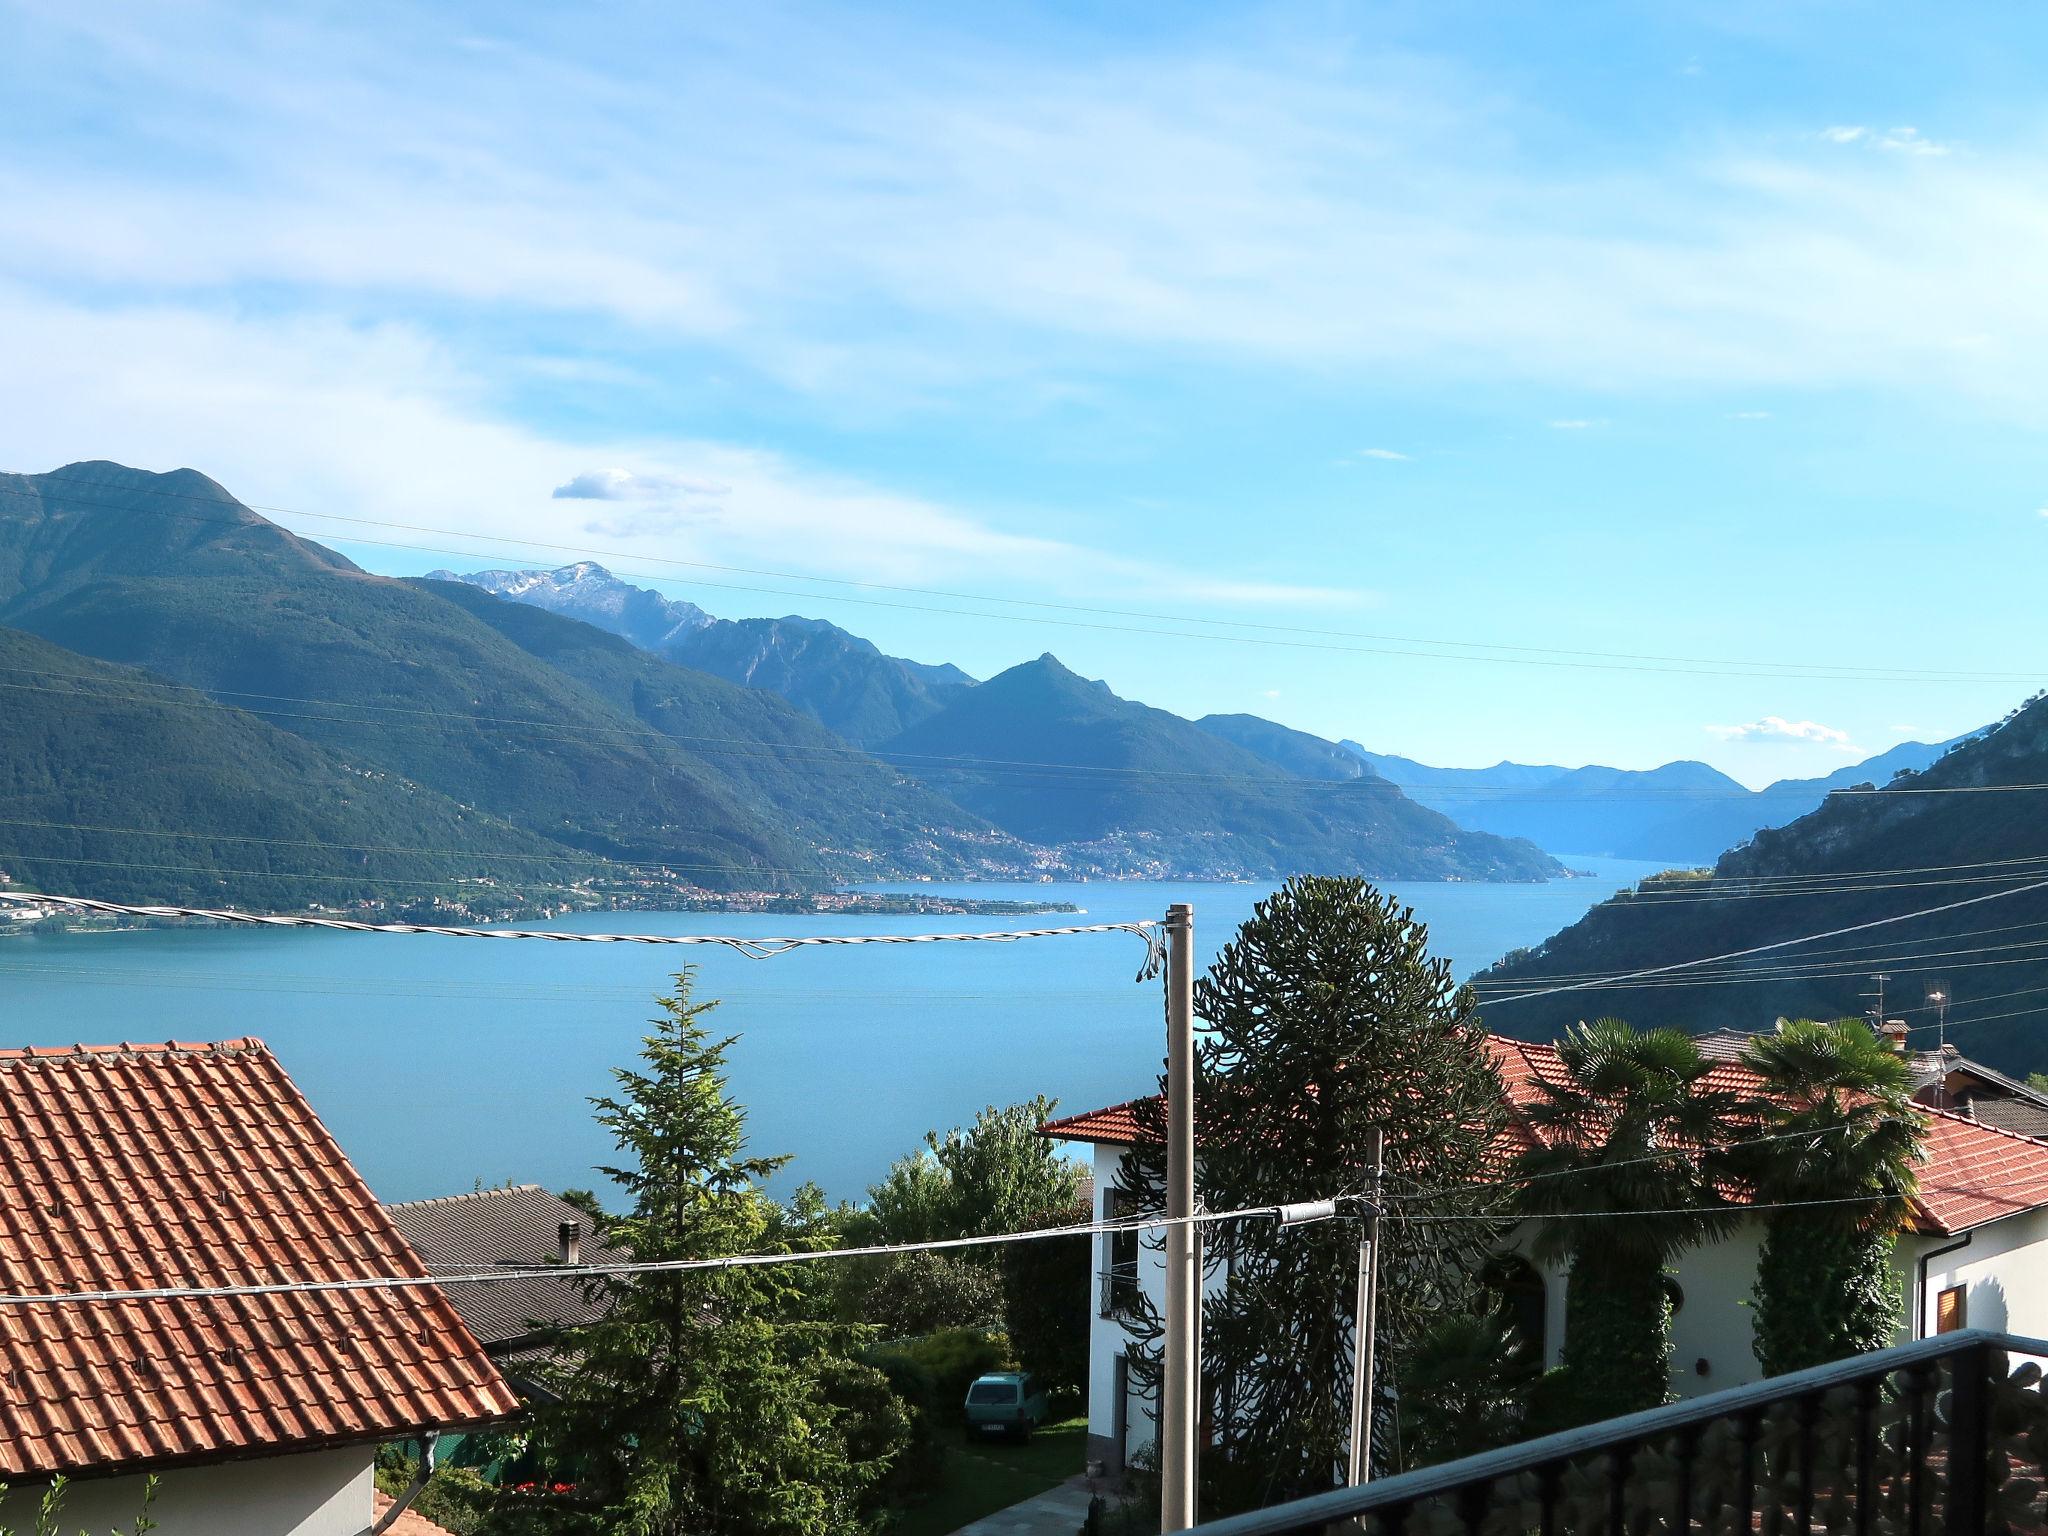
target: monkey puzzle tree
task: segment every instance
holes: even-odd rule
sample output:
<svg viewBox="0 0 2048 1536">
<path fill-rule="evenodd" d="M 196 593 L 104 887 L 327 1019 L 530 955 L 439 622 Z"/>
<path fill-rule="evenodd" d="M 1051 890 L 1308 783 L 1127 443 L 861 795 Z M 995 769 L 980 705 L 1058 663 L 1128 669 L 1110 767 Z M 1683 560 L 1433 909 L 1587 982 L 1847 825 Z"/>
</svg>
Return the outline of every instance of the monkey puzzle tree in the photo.
<svg viewBox="0 0 2048 1536">
<path fill-rule="evenodd" d="M 1196 985 L 1199 1200 L 1212 1210 L 1364 1192 L 1372 1132 L 1383 1133 L 1387 1191 L 1403 1199 L 1400 1219 L 1383 1221 L 1376 1347 L 1381 1384 L 1398 1381 L 1421 1334 L 1438 1314 L 1470 1308 L 1495 1225 L 1469 1219 L 1495 1198 L 1486 1176 L 1506 1114 L 1505 1097 L 1469 992 L 1454 983 L 1447 963 L 1428 956 L 1426 930 L 1409 909 L 1357 878 L 1297 877 L 1260 903 Z M 1351 1360 L 1359 1229 L 1347 1220 L 1282 1230 L 1268 1220 L 1206 1226 L 1205 1264 L 1225 1281 L 1206 1303 L 1202 1357 L 1212 1449 L 1203 1455 L 1208 1511 L 1327 1489 L 1344 1461 L 1351 1418 Z M 1147 1207 L 1159 1204 L 1163 1186 L 1163 1107 L 1157 1099 L 1143 1105 L 1144 1137 L 1124 1162 L 1121 1180 Z M 1378 1435 L 1376 1461 L 1391 1465 L 1392 1435 Z M 1141 1332 L 1157 1333 L 1157 1317 L 1141 1316 Z"/>
</svg>

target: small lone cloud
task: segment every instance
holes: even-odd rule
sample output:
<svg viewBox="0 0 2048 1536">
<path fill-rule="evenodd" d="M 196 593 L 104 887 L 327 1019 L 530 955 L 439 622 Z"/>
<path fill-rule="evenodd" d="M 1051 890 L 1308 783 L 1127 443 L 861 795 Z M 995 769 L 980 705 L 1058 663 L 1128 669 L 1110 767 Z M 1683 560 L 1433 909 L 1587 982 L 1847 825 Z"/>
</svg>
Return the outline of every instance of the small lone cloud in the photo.
<svg viewBox="0 0 2048 1536">
<path fill-rule="evenodd" d="M 644 474 L 617 468 L 604 468 L 581 473 L 551 491 L 553 499 L 610 500 L 646 500 L 679 495 L 712 496 L 727 494 L 728 487 L 693 481 L 672 475 Z"/>
<path fill-rule="evenodd" d="M 1605 420 L 1581 418 L 1568 418 L 1564 419 L 1553 419 L 1547 423 L 1552 430 L 1565 431 L 1581 431 L 1595 429 L 1606 425 Z"/>
<path fill-rule="evenodd" d="M 1822 139 L 1835 144 L 1851 144 L 1865 139 L 1871 130 L 1861 125 L 1835 125 L 1822 129 L 1819 135 Z"/>
<path fill-rule="evenodd" d="M 1863 125 L 1834 125 L 1821 130 L 1818 137 L 1827 142 L 1844 146 L 1857 144 L 1887 152 L 1919 156 L 1942 156 L 1953 152 L 1954 145 L 1927 138 L 1915 126 L 1903 125 L 1880 131 Z"/>
<path fill-rule="evenodd" d="M 1768 716 L 1753 722 L 1737 725 L 1708 725 L 1705 730 L 1725 741 L 1747 743 L 1792 742 L 1824 746 L 1837 750 L 1855 751 L 1849 732 L 1809 720 L 1792 721 L 1776 716 Z"/>
<path fill-rule="evenodd" d="M 1262 696 L 1269 700 L 1276 700 L 1282 697 L 1280 689 L 1268 689 L 1263 691 Z"/>
<path fill-rule="evenodd" d="M 1771 419 L 1772 413 L 1764 410 L 1748 410 L 1729 413 L 1729 419 L 1740 421 L 1754 421 Z"/>
<path fill-rule="evenodd" d="M 1385 448 L 1373 447 L 1359 450 L 1358 457 L 1386 461 L 1407 462 L 1411 458 L 1408 454 Z"/>
</svg>

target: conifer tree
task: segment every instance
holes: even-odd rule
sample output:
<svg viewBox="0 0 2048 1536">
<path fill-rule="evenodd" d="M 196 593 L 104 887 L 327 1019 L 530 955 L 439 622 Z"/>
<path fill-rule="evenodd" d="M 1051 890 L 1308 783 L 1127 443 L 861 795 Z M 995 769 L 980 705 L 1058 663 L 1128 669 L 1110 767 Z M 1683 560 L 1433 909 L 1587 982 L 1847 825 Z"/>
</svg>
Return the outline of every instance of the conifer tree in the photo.
<svg viewBox="0 0 2048 1536">
<path fill-rule="evenodd" d="M 822 1290 L 798 1265 L 628 1275 L 596 1282 L 608 1314 L 566 1340 L 550 1385 L 560 1398 L 540 1413 L 541 1441 L 586 1490 L 606 1502 L 602 1529 L 624 1536 L 837 1536 L 869 1528 L 864 1501 L 905 1439 L 906 1425 L 880 1373 L 847 1358 L 861 1331 L 825 1320 Z M 820 1223 L 775 1205 L 758 1186 L 788 1159 L 747 1155 L 744 1111 L 726 1091 L 725 1058 L 733 1038 L 713 1039 L 701 1021 L 715 1004 L 693 1002 L 686 970 L 645 1038 L 640 1067 L 615 1069 L 616 1093 L 595 1099 L 596 1118 L 626 1156 L 606 1172 L 631 1195 L 630 1209 L 607 1224 L 607 1238 L 642 1262 L 721 1257 L 829 1244 Z"/>
<path fill-rule="evenodd" d="M 1383 1132 L 1387 1194 L 1400 1202 L 1401 1219 L 1383 1221 L 1376 1351 L 1381 1389 L 1375 1459 L 1382 1470 L 1397 1464 L 1390 1395 L 1419 1339 L 1437 1315 L 1480 1307 L 1476 1279 L 1499 1228 L 1479 1216 L 1495 1198 L 1485 1178 L 1507 1110 L 1470 992 L 1454 984 L 1447 962 L 1429 958 L 1426 929 L 1408 908 L 1358 878 L 1299 877 L 1260 903 L 1196 985 L 1199 1200 L 1213 1210 L 1358 1192 L 1367 1188 L 1370 1133 Z M 1206 1303 L 1202 1349 L 1206 1417 L 1213 1436 L 1204 1452 L 1204 1515 L 1330 1488 L 1348 1445 L 1359 1226 L 1348 1220 L 1284 1229 L 1263 1221 L 1205 1227 L 1205 1268 L 1226 1278 Z M 1125 1160 L 1121 1180 L 1146 1206 L 1158 1207 L 1163 1183 L 1163 1109 L 1156 1099 L 1142 1107 L 1146 1136 Z M 1142 1308 L 1139 1331 L 1157 1336 L 1158 1318 Z M 1140 1370 L 1156 1382 L 1156 1354 L 1140 1354 Z"/>
</svg>

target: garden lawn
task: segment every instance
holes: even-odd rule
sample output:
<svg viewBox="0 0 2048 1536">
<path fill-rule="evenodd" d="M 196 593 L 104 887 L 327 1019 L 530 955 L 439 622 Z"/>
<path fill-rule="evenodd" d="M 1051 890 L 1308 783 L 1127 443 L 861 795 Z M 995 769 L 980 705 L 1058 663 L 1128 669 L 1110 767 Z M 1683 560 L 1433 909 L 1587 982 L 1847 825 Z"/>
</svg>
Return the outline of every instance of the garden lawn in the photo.
<svg viewBox="0 0 2048 1536">
<path fill-rule="evenodd" d="M 893 1529 L 894 1536 L 946 1536 L 967 1524 L 1054 1487 L 1085 1470 L 1085 1416 L 1042 1426 L 1027 1444 L 997 1437 L 950 1443 L 940 1485 L 924 1504 L 905 1512 Z"/>
</svg>

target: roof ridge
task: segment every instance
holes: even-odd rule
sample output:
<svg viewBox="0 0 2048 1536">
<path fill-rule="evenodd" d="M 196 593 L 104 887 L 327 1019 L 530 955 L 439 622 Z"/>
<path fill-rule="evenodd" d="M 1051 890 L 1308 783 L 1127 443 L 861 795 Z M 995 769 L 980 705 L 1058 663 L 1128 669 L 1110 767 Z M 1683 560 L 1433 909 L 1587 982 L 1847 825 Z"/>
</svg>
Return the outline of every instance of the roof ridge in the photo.
<svg viewBox="0 0 2048 1536">
<path fill-rule="evenodd" d="M 386 1210 L 406 1209 L 479 1200 L 491 1197 L 517 1193 L 537 1192 L 552 1196 L 553 1192 L 535 1182 L 513 1185 L 500 1186 L 439 1197 L 434 1197 L 404 1202 L 387 1202 L 383 1205 Z"/>
<path fill-rule="evenodd" d="M 229 1055 L 247 1052 L 267 1052 L 266 1043 L 258 1037 L 248 1036 L 213 1042 L 193 1041 L 134 1042 L 126 1041 L 113 1044 L 94 1044 L 78 1043 L 66 1046 L 34 1046 L 0 1049 L 0 1062 L 29 1061 L 71 1061 L 119 1057 L 164 1056 L 176 1054 L 207 1055 Z"/>
</svg>

